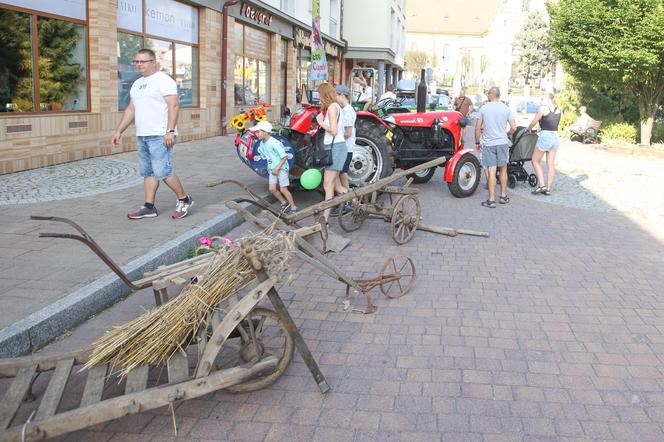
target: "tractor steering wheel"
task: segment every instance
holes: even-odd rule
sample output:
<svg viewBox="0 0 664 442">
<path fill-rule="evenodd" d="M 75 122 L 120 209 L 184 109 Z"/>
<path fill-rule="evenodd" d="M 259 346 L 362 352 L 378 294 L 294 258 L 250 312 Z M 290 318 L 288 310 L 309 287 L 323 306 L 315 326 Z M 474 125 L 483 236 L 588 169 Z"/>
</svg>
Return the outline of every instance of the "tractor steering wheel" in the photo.
<svg viewBox="0 0 664 442">
<path fill-rule="evenodd" d="M 402 102 L 398 99 L 394 99 L 389 97 L 381 100 L 376 103 L 377 104 L 372 105 L 370 110 L 374 113 L 378 113 L 380 111 L 384 111 L 385 108 L 393 106 L 396 107 L 400 107 Z"/>
</svg>

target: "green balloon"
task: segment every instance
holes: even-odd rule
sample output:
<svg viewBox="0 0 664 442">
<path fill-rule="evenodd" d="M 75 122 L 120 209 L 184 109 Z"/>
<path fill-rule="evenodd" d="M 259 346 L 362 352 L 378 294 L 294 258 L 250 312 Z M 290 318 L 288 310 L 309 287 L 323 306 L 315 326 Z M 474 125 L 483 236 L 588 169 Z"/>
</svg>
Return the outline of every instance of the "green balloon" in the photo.
<svg viewBox="0 0 664 442">
<path fill-rule="evenodd" d="M 301 176 L 300 179 L 300 183 L 303 188 L 308 190 L 312 190 L 317 188 L 320 184 L 322 180 L 322 173 L 317 169 L 314 168 L 306 170 Z"/>
</svg>

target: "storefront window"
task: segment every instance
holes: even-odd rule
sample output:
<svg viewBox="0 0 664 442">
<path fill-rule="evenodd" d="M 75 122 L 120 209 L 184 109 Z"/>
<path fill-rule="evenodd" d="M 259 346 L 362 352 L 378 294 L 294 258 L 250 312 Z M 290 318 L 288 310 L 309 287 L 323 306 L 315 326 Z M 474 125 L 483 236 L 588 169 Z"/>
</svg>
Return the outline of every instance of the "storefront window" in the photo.
<svg viewBox="0 0 664 442">
<path fill-rule="evenodd" d="M 158 67 L 163 72 L 172 76 L 173 64 L 173 44 L 169 42 L 148 38 L 146 41 L 145 46 L 155 52 Z"/>
<path fill-rule="evenodd" d="M 84 110 L 88 108 L 87 97 L 87 75 L 85 26 L 79 24 L 51 18 L 39 17 L 38 22 L 40 111 Z"/>
<path fill-rule="evenodd" d="M 135 35 L 123 33 L 118 33 L 117 53 L 118 73 L 118 86 L 119 108 L 124 110 L 130 102 L 130 90 L 132 85 L 141 75 L 133 68 L 133 60 L 136 54 L 143 46 L 143 37 Z"/>
<path fill-rule="evenodd" d="M 131 63 L 139 49 L 148 48 L 155 52 L 159 69 L 172 77 L 176 81 L 181 106 L 198 106 L 199 98 L 198 15 L 197 8 L 172 0 L 126 0 L 117 3 L 118 11 L 118 26 L 134 33 L 118 31 L 118 88 L 119 110 L 125 109 L 129 102 L 129 92 L 132 84 L 140 76 L 134 69 Z M 143 32 L 142 15 L 145 15 L 145 25 L 147 30 Z M 145 4 L 146 14 L 140 14 Z"/>
<path fill-rule="evenodd" d="M 237 23 L 234 29 L 234 38 L 233 47 L 235 51 L 234 94 L 236 105 L 252 105 L 256 102 L 270 102 L 270 65 L 269 61 L 270 47 L 269 35 L 265 32 Z"/>
<path fill-rule="evenodd" d="M 34 112 L 33 72 L 31 38 L 31 18 L 28 14 L 0 9 L 0 28 L 13 30 L 9 32 L 0 32 L 0 112 Z"/>
<path fill-rule="evenodd" d="M 0 8 L 0 29 L 12 30 L 0 33 L 0 112 L 51 112 L 88 110 L 88 77 L 86 27 L 84 23 L 41 16 L 39 12 L 30 13 L 14 11 Z M 37 48 L 31 45 L 36 32 Z M 36 20 L 36 30 L 32 25 Z"/>
<path fill-rule="evenodd" d="M 198 91 L 198 65 L 197 52 L 192 46 L 180 44 L 175 44 L 175 51 L 176 55 L 175 60 L 175 78 L 178 88 L 178 93 L 181 106 L 191 106 L 195 104 L 196 97 L 195 91 Z"/>
</svg>

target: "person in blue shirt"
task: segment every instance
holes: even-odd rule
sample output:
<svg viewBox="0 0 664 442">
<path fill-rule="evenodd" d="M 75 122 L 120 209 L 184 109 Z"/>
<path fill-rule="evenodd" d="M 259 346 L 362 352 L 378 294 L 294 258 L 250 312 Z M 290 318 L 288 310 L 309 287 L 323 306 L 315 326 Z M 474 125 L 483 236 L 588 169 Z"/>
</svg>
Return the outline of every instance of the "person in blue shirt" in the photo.
<svg viewBox="0 0 664 442">
<path fill-rule="evenodd" d="M 288 188 L 289 182 L 289 171 L 288 158 L 283 145 L 280 141 L 271 136 L 272 126 L 268 121 L 261 121 L 249 129 L 261 142 L 258 148 L 259 153 L 267 162 L 269 174 L 269 190 L 281 204 L 280 209 L 283 212 L 289 214 L 296 212 L 297 208 L 291 193 Z"/>
</svg>

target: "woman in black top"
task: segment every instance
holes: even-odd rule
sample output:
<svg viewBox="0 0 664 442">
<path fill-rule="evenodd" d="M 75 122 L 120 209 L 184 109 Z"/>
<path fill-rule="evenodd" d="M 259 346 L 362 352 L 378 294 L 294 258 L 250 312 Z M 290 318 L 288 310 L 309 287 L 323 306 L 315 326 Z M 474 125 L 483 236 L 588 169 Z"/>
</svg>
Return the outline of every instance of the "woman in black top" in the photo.
<svg viewBox="0 0 664 442">
<path fill-rule="evenodd" d="M 532 193 L 539 194 L 550 195 L 555 175 L 555 159 L 557 150 L 559 146 L 558 128 L 562 114 L 558 106 L 556 98 L 553 93 L 546 94 L 546 103 L 542 105 L 537 113 L 527 128 L 528 133 L 539 121 L 540 130 L 536 148 L 533 152 L 532 158 L 532 162 L 539 185 Z M 542 168 L 540 163 L 544 155 L 546 155 L 547 171 L 547 184 L 544 186 L 544 177 Z"/>
</svg>

